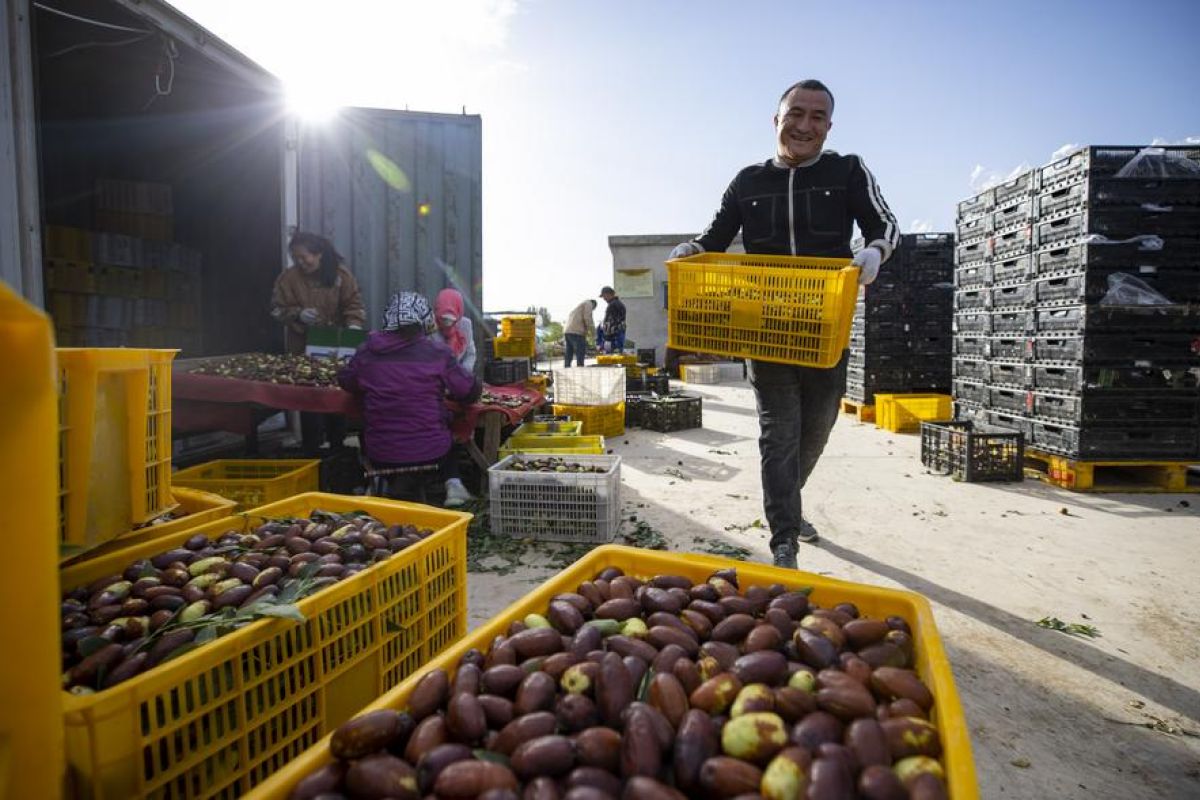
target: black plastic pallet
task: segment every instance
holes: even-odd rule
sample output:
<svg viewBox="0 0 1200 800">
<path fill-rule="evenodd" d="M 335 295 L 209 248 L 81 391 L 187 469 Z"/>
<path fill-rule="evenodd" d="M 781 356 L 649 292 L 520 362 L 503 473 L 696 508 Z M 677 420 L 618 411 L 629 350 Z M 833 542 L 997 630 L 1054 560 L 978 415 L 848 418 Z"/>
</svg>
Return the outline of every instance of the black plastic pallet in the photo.
<svg viewBox="0 0 1200 800">
<path fill-rule="evenodd" d="M 981 405 L 987 402 L 987 394 L 986 385 L 982 382 L 969 380 L 955 379 L 952 383 L 952 396 L 954 400 Z"/>
<path fill-rule="evenodd" d="M 1077 426 L 1090 425 L 1117 426 L 1135 424 L 1169 424 L 1195 427 L 1200 424 L 1200 395 L 1194 390 L 1165 390 L 1090 389 L 1079 392 L 1063 393 L 1031 391 L 1030 415 L 1034 417 Z"/>
<path fill-rule="evenodd" d="M 1038 275 L 1099 269 L 1131 271 L 1140 274 L 1150 268 L 1177 268 L 1195 270 L 1200 254 L 1200 231 L 1190 237 L 1161 237 L 1145 236 L 1130 242 L 1106 243 L 1071 242 L 1039 248 L 1034 255 L 1033 272 Z"/>
<path fill-rule="evenodd" d="M 993 188 L 994 196 L 994 208 L 1004 208 L 1016 200 L 1034 194 L 1040 187 L 1040 174 L 1038 170 L 1029 170 Z"/>
<path fill-rule="evenodd" d="M 1052 188 L 1080 181 L 1086 177 L 1099 178 L 1114 176 L 1150 146 L 1144 145 L 1101 145 L 1081 148 L 1038 170 L 1040 186 L 1043 192 Z M 1200 147 L 1190 146 L 1158 146 L 1154 148 L 1170 156 L 1184 158 L 1195 163 L 1200 163 Z"/>
<path fill-rule="evenodd" d="M 1119 306 L 1095 304 L 1088 306 L 1081 305 L 1038 308 L 1034 310 L 1034 328 L 1037 333 L 1085 333 L 1127 331 L 1141 333 L 1162 331 L 1194 333 L 1200 337 L 1200 306 L 1192 305 L 1148 306 Z M 993 319 L 993 331 L 997 325 Z"/>
<path fill-rule="evenodd" d="M 952 374 L 957 379 L 980 381 L 986 381 L 989 376 L 989 362 L 983 359 L 954 357 L 952 363 Z"/>
<path fill-rule="evenodd" d="M 986 354 L 989 359 L 1001 359 L 1009 361 L 1023 361 L 1032 357 L 1031 339 L 1026 336 L 994 336 L 988 338 L 986 345 Z"/>
<path fill-rule="evenodd" d="M 953 338 L 953 354 L 957 357 L 987 357 L 988 338 L 984 335 L 968 333 L 962 334 L 956 332 Z"/>
<path fill-rule="evenodd" d="M 1031 254 L 1023 254 L 994 262 L 989 265 L 989 284 L 1000 284 L 1018 281 L 1027 281 L 1033 274 L 1033 262 Z"/>
<path fill-rule="evenodd" d="M 1042 305 L 1060 303 L 1100 303 L 1121 280 L 1120 276 L 1127 275 L 1137 279 L 1176 304 L 1200 303 L 1200 268 L 1160 268 L 1151 266 L 1120 268 L 1099 268 L 1082 271 L 1053 273 L 1034 279 L 1035 302 Z M 1198 250 L 1196 263 L 1200 265 L 1200 250 Z"/>
<path fill-rule="evenodd" d="M 994 232 L 1003 233 L 1016 227 L 1028 225 L 1034 217 L 1034 197 L 1031 195 L 1018 198 L 1014 198 L 1002 207 L 997 206 L 992 213 L 992 228 Z"/>
<path fill-rule="evenodd" d="M 1189 460 L 1200 457 L 1200 427 L 1187 428 L 1178 426 L 1150 427 L 1145 425 L 1129 428 L 1104 428 L 1063 425 L 1033 419 L 1030 426 L 1030 445 L 1039 449 L 1073 458 L 1098 460 L 1121 459 Z"/>
<path fill-rule="evenodd" d="M 1043 219 L 1068 213 L 1077 208 L 1092 207 L 1139 207 L 1144 204 L 1173 205 L 1179 204 L 1192 205 L 1200 204 L 1200 179 L 1088 178 L 1077 183 L 1052 187 L 1037 195 L 1035 213 Z"/>
<path fill-rule="evenodd" d="M 1031 304 L 1033 298 L 1032 287 L 1026 283 L 1015 283 L 1011 284 L 995 286 L 990 289 L 990 305 L 992 309 L 1020 308 Z"/>
<path fill-rule="evenodd" d="M 1163 366 L 1200 364 L 1200 336 L 1184 333 L 1149 332 L 1144 334 L 1130 332 L 1126 333 L 1093 333 L 1085 336 L 1064 334 L 1039 334 L 1033 338 L 1033 357 L 1034 361 L 1059 362 L 1080 362 L 1093 365 L 1110 364 L 1135 365 L 1139 364 Z"/>
<path fill-rule="evenodd" d="M 1031 385 L 1034 390 L 1057 392 L 1078 392 L 1088 389 L 1197 390 L 1197 377 L 1194 371 L 1182 366 L 1173 367 L 1114 365 L 1094 365 L 1072 364 L 1054 365 L 1030 364 Z"/>
<path fill-rule="evenodd" d="M 1057 218 L 1037 222 L 1033 228 L 1033 243 L 1038 249 L 1076 240 L 1086 235 L 1102 235 L 1112 239 L 1123 239 L 1135 236 L 1151 234 L 1163 237 L 1180 237 L 1193 236 L 1200 227 L 1200 206 L 1156 206 L 1149 204 L 1136 210 L 1112 207 L 1083 209 Z"/>
</svg>

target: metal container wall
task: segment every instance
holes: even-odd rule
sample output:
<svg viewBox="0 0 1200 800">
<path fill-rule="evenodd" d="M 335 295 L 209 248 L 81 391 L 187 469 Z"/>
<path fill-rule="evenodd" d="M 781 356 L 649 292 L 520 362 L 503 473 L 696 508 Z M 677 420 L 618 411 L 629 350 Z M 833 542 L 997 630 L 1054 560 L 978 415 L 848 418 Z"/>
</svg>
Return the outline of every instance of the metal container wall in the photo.
<svg viewBox="0 0 1200 800">
<path fill-rule="evenodd" d="M 416 290 L 431 298 L 448 285 L 459 289 L 467 300 L 468 312 L 478 323 L 482 294 L 482 124 L 480 116 L 346 108 L 333 124 L 307 126 L 300 137 L 299 216 L 301 229 L 319 233 L 333 240 L 360 283 L 370 323 L 377 327 L 390 293 L 401 290 Z"/>
</svg>

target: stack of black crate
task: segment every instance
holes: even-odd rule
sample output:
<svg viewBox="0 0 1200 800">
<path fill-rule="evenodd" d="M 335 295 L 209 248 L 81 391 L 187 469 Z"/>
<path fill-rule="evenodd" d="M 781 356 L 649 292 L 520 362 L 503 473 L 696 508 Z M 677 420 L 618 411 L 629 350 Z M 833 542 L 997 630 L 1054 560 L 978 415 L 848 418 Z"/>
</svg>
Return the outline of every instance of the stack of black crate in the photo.
<svg viewBox="0 0 1200 800">
<path fill-rule="evenodd" d="M 959 204 L 960 244 L 956 252 L 954 395 L 957 416 L 1023 431 L 1029 447 L 1078 460 L 1187 460 L 1200 457 L 1200 185 L 1200 148 L 1121 147 L 1086 147 Z"/>
<path fill-rule="evenodd" d="M 883 266 L 876 281 L 861 290 L 852 324 L 847 379 L 846 398 L 856 402 L 872 406 L 876 393 L 949 393 L 951 380 L 954 235 L 949 233 L 904 234 L 896 251 Z"/>
</svg>

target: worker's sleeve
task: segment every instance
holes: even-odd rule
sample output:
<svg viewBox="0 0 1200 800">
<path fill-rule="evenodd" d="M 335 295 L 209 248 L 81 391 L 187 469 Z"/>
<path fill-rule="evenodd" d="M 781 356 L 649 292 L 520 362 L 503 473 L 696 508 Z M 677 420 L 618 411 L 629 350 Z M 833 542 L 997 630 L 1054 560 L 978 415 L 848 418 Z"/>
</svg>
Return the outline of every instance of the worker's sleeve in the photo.
<svg viewBox="0 0 1200 800">
<path fill-rule="evenodd" d="M 743 220 L 738 199 L 737 180 L 736 176 L 725 191 L 719 208 L 704 232 L 694 240 L 707 252 L 725 252 L 741 229 Z"/>
<path fill-rule="evenodd" d="M 349 326 L 356 325 L 361 328 L 365 328 L 366 320 L 365 308 L 363 303 L 359 286 L 355 276 L 346 268 L 342 273 L 342 279 L 339 300 L 339 305 L 342 315 L 342 326 Z"/>
<path fill-rule="evenodd" d="M 452 355 L 448 355 L 446 359 L 443 377 L 447 393 L 452 399 L 467 403 L 472 403 L 479 399 L 482 393 L 482 381 L 466 370 Z"/>
<path fill-rule="evenodd" d="M 357 393 L 361 392 L 361 387 L 359 381 L 359 369 L 361 365 L 360 355 L 365 347 L 365 343 L 358 348 L 355 354 L 346 365 L 338 372 L 337 379 L 339 386 L 346 391 L 353 393 Z"/>
<path fill-rule="evenodd" d="M 896 219 L 884 199 L 875 178 L 860 157 L 856 157 L 856 162 L 851 171 L 848 189 L 848 197 L 851 211 L 868 246 L 874 246 L 882 252 L 884 262 L 888 260 L 899 244 L 899 230 Z"/>
<path fill-rule="evenodd" d="M 303 306 L 290 290 L 285 279 L 286 271 L 277 277 L 272 291 L 270 315 L 278 322 L 287 324 L 294 321 L 298 318 Z"/>
<path fill-rule="evenodd" d="M 477 353 L 475 341 L 473 333 L 473 324 L 469 318 L 464 317 L 459 320 L 458 324 L 466 340 L 466 346 L 460 363 L 467 372 L 474 373 L 475 365 L 477 358 Z"/>
</svg>

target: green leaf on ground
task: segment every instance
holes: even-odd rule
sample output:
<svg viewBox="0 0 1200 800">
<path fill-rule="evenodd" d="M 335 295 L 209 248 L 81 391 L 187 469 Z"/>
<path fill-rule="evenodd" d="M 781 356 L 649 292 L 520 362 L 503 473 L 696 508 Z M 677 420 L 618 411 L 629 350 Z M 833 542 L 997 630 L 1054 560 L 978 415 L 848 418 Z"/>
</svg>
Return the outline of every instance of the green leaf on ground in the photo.
<svg viewBox="0 0 1200 800">
<path fill-rule="evenodd" d="M 1101 634 L 1095 626 L 1079 623 L 1067 623 L 1057 617 L 1047 616 L 1039 620 L 1035 624 L 1042 628 L 1059 631 L 1071 635 L 1097 639 Z"/>
</svg>

